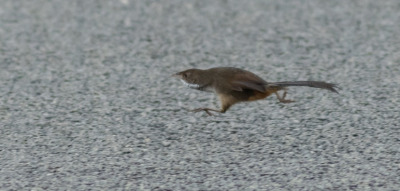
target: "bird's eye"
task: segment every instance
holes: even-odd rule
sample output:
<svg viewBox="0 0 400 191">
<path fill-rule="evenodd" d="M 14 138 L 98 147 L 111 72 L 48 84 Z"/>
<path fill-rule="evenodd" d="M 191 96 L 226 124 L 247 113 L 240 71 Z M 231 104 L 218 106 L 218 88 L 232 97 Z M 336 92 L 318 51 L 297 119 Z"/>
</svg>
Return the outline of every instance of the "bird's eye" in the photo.
<svg viewBox="0 0 400 191">
<path fill-rule="evenodd" d="M 187 74 L 185 73 L 184 73 L 181 75 L 185 78 L 187 78 Z"/>
</svg>

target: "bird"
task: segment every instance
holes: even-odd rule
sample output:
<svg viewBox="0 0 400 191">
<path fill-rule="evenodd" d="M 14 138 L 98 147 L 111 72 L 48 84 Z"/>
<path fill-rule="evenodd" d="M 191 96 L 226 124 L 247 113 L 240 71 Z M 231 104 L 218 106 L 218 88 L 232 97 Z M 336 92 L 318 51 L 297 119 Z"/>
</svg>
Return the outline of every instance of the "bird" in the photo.
<svg viewBox="0 0 400 191">
<path fill-rule="evenodd" d="M 215 68 L 203 69 L 198 69 L 194 68 L 175 73 L 172 76 L 181 80 L 187 87 L 197 90 L 216 93 L 221 103 L 221 109 L 205 108 L 205 107 L 189 110 L 195 112 L 205 111 L 209 116 L 213 115 L 210 111 L 221 113 L 224 113 L 233 105 L 240 102 L 246 102 L 260 100 L 274 94 L 281 103 L 290 103 L 295 101 L 293 100 L 286 99 L 287 91 L 287 87 L 292 86 L 307 86 L 309 87 L 325 89 L 338 94 L 338 88 L 337 84 L 320 81 L 292 81 L 272 82 L 268 82 L 262 79 L 262 78 L 251 72 L 243 69 L 232 67 L 213 67 Z M 284 91 L 281 95 L 277 91 Z"/>
</svg>

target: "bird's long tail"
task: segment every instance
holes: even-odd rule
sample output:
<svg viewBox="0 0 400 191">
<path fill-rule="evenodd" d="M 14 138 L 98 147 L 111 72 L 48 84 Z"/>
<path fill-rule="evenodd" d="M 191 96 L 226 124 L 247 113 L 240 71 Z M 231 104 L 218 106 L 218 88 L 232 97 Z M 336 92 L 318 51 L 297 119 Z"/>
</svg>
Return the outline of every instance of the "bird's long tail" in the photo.
<svg viewBox="0 0 400 191">
<path fill-rule="evenodd" d="M 337 93 L 339 92 L 335 89 L 339 89 L 339 88 L 336 84 L 319 81 L 285 81 L 283 82 L 277 82 L 269 83 L 268 86 L 273 87 L 280 87 L 297 86 L 306 86 L 315 88 L 319 88 L 328 90 L 333 92 Z"/>
</svg>

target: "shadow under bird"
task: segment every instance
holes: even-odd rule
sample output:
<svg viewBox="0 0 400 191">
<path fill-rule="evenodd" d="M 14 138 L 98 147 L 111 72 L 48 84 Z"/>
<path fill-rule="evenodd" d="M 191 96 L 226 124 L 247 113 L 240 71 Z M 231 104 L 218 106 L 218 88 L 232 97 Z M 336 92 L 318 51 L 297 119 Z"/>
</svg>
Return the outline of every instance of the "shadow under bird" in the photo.
<svg viewBox="0 0 400 191">
<path fill-rule="evenodd" d="M 336 89 L 338 88 L 336 84 L 319 81 L 295 81 L 273 82 L 267 82 L 252 72 L 237 68 L 231 67 L 216 67 L 204 70 L 200 69 L 190 69 L 176 73 L 172 76 L 179 78 L 184 84 L 190 88 L 204 91 L 213 92 L 217 94 L 221 103 L 221 109 L 203 108 L 198 108 L 190 111 L 196 112 L 205 111 L 208 115 L 212 115 L 211 111 L 222 113 L 224 113 L 233 105 L 240 102 L 254 101 L 266 98 L 272 94 L 276 95 L 278 100 L 283 103 L 295 102 L 292 100 L 285 99 L 287 92 L 287 86 L 305 86 L 324 89 L 328 90 L 332 92 L 338 93 Z M 282 96 L 277 93 L 281 90 L 283 91 Z"/>
</svg>

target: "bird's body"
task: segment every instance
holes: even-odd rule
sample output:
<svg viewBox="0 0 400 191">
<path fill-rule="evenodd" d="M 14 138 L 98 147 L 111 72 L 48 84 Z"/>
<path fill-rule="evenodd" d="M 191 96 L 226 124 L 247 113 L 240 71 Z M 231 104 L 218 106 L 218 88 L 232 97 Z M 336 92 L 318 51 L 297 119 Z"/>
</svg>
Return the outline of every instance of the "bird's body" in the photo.
<svg viewBox="0 0 400 191">
<path fill-rule="evenodd" d="M 198 69 L 191 69 L 176 73 L 175 76 L 181 79 L 182 82 L 189 87 L 197 90 L 213 92 L 217 94 L 221 102 L 221 110 L 206 108 L 199 108 L 192 111 L 204 111 L 211 115 L 210 111 L 214 111 L 224 113 L 234 104 L 240 102 L 261 100 L 272 94 L 276 95 L 280 102 L 286 103 L 293 102 L 293 101 L 285 99 L 287 86 L 305 86 L 326 89 L 337 93 L 335 84 L 317 81 L 304 81 L 282 82 L 268 82 L 251 72 L 242 69 L 231 67 L 217 67 L 204 70 Z M 277 92 L 284 89 L 283 95 L 281 97 Z"/>
</svg>

